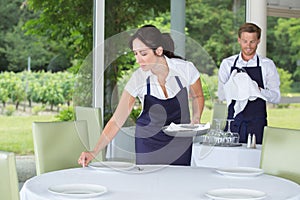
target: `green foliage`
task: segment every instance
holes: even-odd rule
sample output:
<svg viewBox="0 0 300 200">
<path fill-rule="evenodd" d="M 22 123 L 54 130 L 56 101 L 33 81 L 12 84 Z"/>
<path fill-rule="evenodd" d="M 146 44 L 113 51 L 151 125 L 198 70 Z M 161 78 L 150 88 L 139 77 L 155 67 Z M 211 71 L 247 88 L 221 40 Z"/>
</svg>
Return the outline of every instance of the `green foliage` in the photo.
<svg viewBox="0 0 300 200">
<path fill-rule="evenodd" d="M 51 105 L 51 107 L 66 104 L 70 105 L 72 98 L 74 90 L 74 86 L 75 78 L 74 74 L 67 72 L 50 73 L 48 72 L 23 72 L 19 73 L 9 72 L 0 73 L 0 93 L 4 96 L 0 96 L 0 100 L 1 100 L 4 106 L 8 101 L 13 102 L 16 106 L 23 101 L 28 100 L 30 107 L 32 102 Z"/>
<path fill-rule="evenodd" d="M 0 22 L 1 20 L 0 27 L 0 72 L 6 70 L 9 63 L 4 52 L 3 53 L 3 49 L 5 49 L 6 44 L 5 39 L 5 35 L 8 33 L 13 31 L 13 27 L 18 24 L 19 18 L 21 14 L 20 6 L 23 1 L 24 0 L 0 0 Z"/>
<path fill-rule="evenodd" d="M 69 106 L 65 108 L 64 108 L 60 111 L 58 115 L 57 115 L 54 117 L 60 121 L 74 121 L 75 119 L 75 112 L 73 107 L 69 107 Z"/>
<path fill-rule="evenodd" d="M 46 110 L 46 109 L 44 105 L 36 105 L 38 106 L 34 106 L 32 109 L 32 111 L 33 115 L 37 115 L 41 112 Z"/>
<path fill-rule="evenodd" d="M 16 109 L 15 108 L 13 105 L 8 105 L 7 107 L 6 105 L 5 111 L 5 115 L 8 116 L 12 116 Z"/>
<path fill-rule="evenodd" d="M 237 32 L 238 26 L 244 22 L 244 17 L 241 17 L 244 15 L 245 9 L 244 5 L 238 5 L 236 8 L 237 12 L 233 12 L 233 6 L 232 1 L 213 1 L 195 0 L 187 1 L 186 10 L 186 25 L 188 28 L 189 36 L 199 43 L 207 52 L 213 59 L 216 64 L 219 65 L 222 59 L 231 55 L 234 53 L 238 52 L 236 45 Z M 214 68 L 208 68 L 205 72 L 211 75 L 213 72 Z M 207 67 L 201 63 L 198 65 L 205 67 Z"/>
<path fill-rule="evenodd" d="M 200 76 L 202 84 L 203 92 L 206 102 L 211 102 L 217 99 L 217 94 L 218 80 L 218 76 L 216 75 L 209 76 L 206 74 L 200 74 Z"/>
<path fill-rule="evenodd" d="M 8 79 L 2 78 L 0 78 L 0 100 L 3 104 L 5 107 L 5 103 L 9 100 L 9 92 L 8 88 L 6 88 L 7 83 Z"/>
<path fill-rule="evenodd" d="M 84 1 L 80 0 L 70 1 L 51 1 L 31 0 L 27 0 L 29 8 L 39 13 L 39 17 L 30 20 L 26 22 L 25 28 L 28 30 L 27 33 L 46 37 L 51 40 L 63 41 L 67 46 L 66 46 L 70 55 L 74 55 L 75 59 L 77 57 L 83 58 L 91 51 L 93 39 L 92 40 L 93 28 L 93 18 L 92 14 L 93 8 L 93 1 Z"/>
<path fill-rule="evenodd" d="M 56 56 L 51 59 L 50 63 L 47 68 L 47 71 L 55 72 L 64 71 L 69 68 L 70 68 L 71 64 L 69 60 L 66 56 L 61 54 Z"/>
<path fill-rule="evenodd" d="M 268 33 L 267 48 L 268 56 L 273 59 L 276 65 L 279 66 L 293 75 L 293 79 L 296 81 L 300 81 L 299 70 L 300 70 L 299 65 L 297 68 L 297 63 L 300 57 L 300 18 L 284 18 L 268 17 Z"/>
<path fill-rule="evenodd" d="M 281 68 L 277 68 L 280 78 L 280 89 L 281 93 L 287 93 L 291 91 L 291 86 L 293 82 L 292 78 L 291 80 L 292 75 L 287 71 Z"/>
<path fill-rule="evenodd" d="M 39 37 L 27 36 L 22 29 L 22 25 L 21 23 L 16 26 L 12 32 L 7 33 L 4 39 L 6 44 L 4 49 L 0 51 L 5 54 L 9 63 L 8 68 L 9 71 L 19 72 L 24 70 L 28 68 L 27 62 L 29 56 L 31 59 L 31 65 L 33 70 L 45 69 L 48 62 L 54 56 L 53 52 L 49 51 L 49 45 L 46 41 L 45 38 Z"/>
</svg>

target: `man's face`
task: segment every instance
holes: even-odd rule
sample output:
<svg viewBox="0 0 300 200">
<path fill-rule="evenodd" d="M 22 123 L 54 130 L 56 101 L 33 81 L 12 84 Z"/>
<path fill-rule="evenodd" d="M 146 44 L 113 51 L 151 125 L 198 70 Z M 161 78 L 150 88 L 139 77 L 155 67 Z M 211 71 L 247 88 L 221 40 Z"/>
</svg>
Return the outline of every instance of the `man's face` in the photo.
<svg viewBox="0 0 300 200">
<path fill-rule="evenodd" d="M 242 53 L 243 58 L 247 60 L 253 57 L 254 56 L 258 45 L 260 41 L 257 37 L 257 33 L 242 32 L 240 38 L 238 38 L 238 42 L 240 45 Z"/>
</svg>

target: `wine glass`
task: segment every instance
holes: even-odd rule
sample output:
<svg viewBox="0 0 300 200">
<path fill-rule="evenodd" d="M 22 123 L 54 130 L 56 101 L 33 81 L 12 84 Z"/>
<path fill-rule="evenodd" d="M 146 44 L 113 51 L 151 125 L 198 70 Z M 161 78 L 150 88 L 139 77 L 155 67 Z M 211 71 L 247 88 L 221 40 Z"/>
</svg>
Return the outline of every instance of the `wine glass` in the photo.
<svg viewBox="0 0 300 200">
<path fill-rule="evenodd" d="M 221 129 L 221 125 L 222 119 L 214 119 L 214 120 L 216 123 L 216 128 L 214 132 L 213 131 L 213 136 L 214 144 L 217 145 L 222 145 L 222 144 L 224 141 L 224 133 Z"/>
<path fill-rule="evenodd" d="M 230 144 L 238 144 L 239 142 L 239 133 L 235 132 L 232 132 L 231 129 L 231 122 L 235 120 L 233 119 L 227 119 L 228 125 L 227 133 L 231 135 L 231 139 Z"/>
<path fill-rule="evenodd" d="M 231 130 L 230 126 L 232 121 L 234 121 L 234 119 L 227 119 L 227 130 L 224 134 L 224 142 L 225 144 L 230 146 L 233 142 L 234 140 L 234 133 L 231 132 Z"/>
</svg>

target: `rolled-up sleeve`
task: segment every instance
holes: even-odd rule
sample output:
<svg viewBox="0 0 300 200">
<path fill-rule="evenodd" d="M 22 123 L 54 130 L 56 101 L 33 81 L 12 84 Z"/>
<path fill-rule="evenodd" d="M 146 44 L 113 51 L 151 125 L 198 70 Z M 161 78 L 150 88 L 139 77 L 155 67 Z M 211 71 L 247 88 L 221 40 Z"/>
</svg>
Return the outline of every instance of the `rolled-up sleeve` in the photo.
<svg viewBox="0 0 300 200">
<path fill-rule="evenodd" d="M 264 62 L 266 63 L 262 63 L 263 68 L 264 80 L 264 89 L 261 89 L 261 93 L 267 100 L 267 102 L 276 104 L 280 102 L 281 97 L 280 90 L 280 78 L 278 72 L 274 63 L 272 60 L 269 59 Z"/>
<path fill-rule="evenodd" d="M 220 101 L 224 101 L 226 100 L 224 90 L 224 85 L 228 80 L 230 76 L 230 64 L 227 59 L 224 59 L 221 63 L 218 74 L 218 98 Z"/>
</svg>

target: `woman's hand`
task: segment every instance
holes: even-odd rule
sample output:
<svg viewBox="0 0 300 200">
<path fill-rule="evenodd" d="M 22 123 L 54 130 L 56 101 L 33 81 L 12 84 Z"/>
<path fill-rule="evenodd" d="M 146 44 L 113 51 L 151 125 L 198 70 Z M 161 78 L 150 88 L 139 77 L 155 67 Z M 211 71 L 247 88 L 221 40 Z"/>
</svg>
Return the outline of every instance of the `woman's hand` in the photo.
<svg viewBox="0 0 300 200">
<path fill-rule="evenodd" d="M 200 118 L 201 117 L 196 116 L 192 117 L 191 124 L 193 125 L 201 123 L 200 122 Z"/>
<path fill-rule="evenodd" d="M 87 152 L 82 152 L 78 160 L 78 164 L 82 165 L 82 167 L 83 167 L 87 166 L 90 162 L 90 161 L 94 159 L 95 158 L 94 154 L 95 156 L 94 152 L 90 152 L 91 151 Z"/>
</svg>

